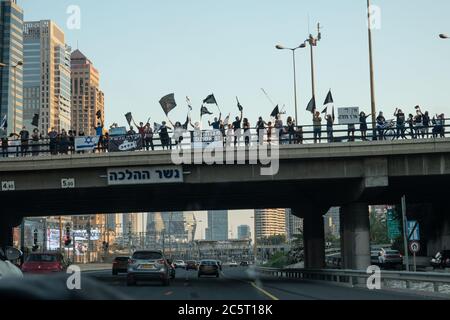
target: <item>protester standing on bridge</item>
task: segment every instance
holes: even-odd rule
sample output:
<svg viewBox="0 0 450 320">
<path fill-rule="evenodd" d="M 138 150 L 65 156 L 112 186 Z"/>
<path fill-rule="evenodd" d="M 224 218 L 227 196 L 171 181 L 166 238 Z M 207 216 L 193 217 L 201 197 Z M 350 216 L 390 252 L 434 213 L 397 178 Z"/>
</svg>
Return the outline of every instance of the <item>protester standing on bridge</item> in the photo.
<svg viewBox="0 0 450 320">
<path fill-rule="evenodd" d="M 167 127 L 167 123 L 164 121 L 163 121 L 161 126 L 158 131 L 160 138 L 163 150 L 164 150 L 167 148 L 168 151 L 170 147 L 170 139 L 168 130 L 171 130 L 171 128 Z"/>
<path fill-rule="evenodd" d="M 408 124 L 408 126 L 410 130 L 410 134 L 412 139 L 415 139 L 416 138 L 414 130 L 414 118 L 413 114 L 409 114 L 407 122 Z"/>
<path fill-rule="evenodd" d="M 322 125 L 322 119 L 319 111 L 316 111 L 313 117 L 313 123 L 314 139 L 314 144 L 321 143 Z"/>
<path fill-rule="evenodd" d="M 49 133 L 48 134 L 50 145 L 50 151 L 51 155 L 56 155 L 57 153 L 57 143 L 58 133 L 54 127 L 53 127 Z"/>
<path fill-rule="evenodd" d="M 377 118 L 376 119 L 376 125 L 378 133 L 378 140 L 385 140 L 384 133 L 385 128 L 386 124 L 386 120 L 384 116 L 383 112 L 379 112 L 379 114 Z"/>
<path fill-rule="evenodd" d="M 234 122 L 233 123 L 233 128 L 235 137 L 234 142 L 235 147 L 237 146 L 240 141 L 241 135 L 241 125 L 243 118 L 243 110 L 239 111 L 241 112 L 240 117 L 238 116 L 236 117 Z"/>
<path fill-rule="evenodd" d="M 282 120 L 280 114 L 279 114 L 275 116 L 275 124 L 274 126 L 276 134 L 280 144 L 284 144 L 283 137 L 284 133 L 285 135 L 284 125 Z"/>
<path fill-rule="evenodd" d="M 2 157 L 8 157 L 8 139 L 7 132 L 5 128 L 0 128 L 0 137 L 2 152 Z"/>
<path fill-rule="evenodd" d="M 405 132 L 405 125 L 406 119 L 405 115 L 402 110 L 397 108 L 394 113 L 394 117 L 396 117 L 396 122 L 397 130 L 396 137 L 397 141 L 401 136 L 402 139 L 406 139 Z"/>
<path fill-rule="evenodd" d="M 151 148 L 152 151 L 154 151 L 153 136 L 153 129 L 152 129 L 150 124 L 148 123 L 147 123 L 144 130 L 144 146 L 147 151 Z"/>
<path fill-rule="evenodd" d="M 264 135 L 267 124 L 263 119 L 262 117 L 259 117 L 258 121 L 256 125 L 257 135 L 257 140 L 259 144 L 263 144 L 264 140 Z"/>
<path fill-rule="evenodd" d="M 99 139 L 99 141 L 97 147 L 97 148 L 100 153 L 103 146 L 103 133 L 104 125 L 103 121 L 101 121 L 97 123 L 97 125 L 96 127 L 94 122 L 94 130 L 96 131 L 96 135 Z"/>
<path fill-rule="evenodd" d="M 32 147 L 32 156 L 38 156 L 40 147 L 39 148 L 40 139 L 42 138 L 40 134 L 39 135 L 39 131 L 36 127 L 33 131 L 31 138 Z"/>
<path fill-rule="evenodd" d="M 295 136 L 296 132 L 295 123 L 292 117 L 288 117 L 287 122 L 287 131 L 289 138 L 289 144 L 297 143 L 296 142 Z"/>
<path fill-rule="evenodd" d="M 250 133 L 251 127 L 249 121 L 247 118 L 244 118 L 243 121 L 243 126 L 245 141 L 245 146 L 249 146 L 251 142 L 251 131 Z"/>
<path fill-rule="evenodd" d="M 21 156 L 23 157 L 27 155 L 29 144 L 29 132 L 26 128 L 25 125 L 20 132 L 19 134 L 21 142 Z"/>
<path fill-rule="evenodd" d="M 419 139 L 422 133 L 423 125 L 423 115 L 421 111 L 420 106 L 416 106 L 416 116 L 414 117 L 414 121 L 415 137 Z"/>
<path fill-rule="evenodd" d="M 333 129 L 335 118 L 333 115 L 328 114 L 326 117 L 327 127 L 327 139 L 328 143 L 333 143 L 334 141 L 334 131 Z"/>
<path fill-rule="evenodd" d="M 429 137 L 429 129 L 431 121 L 428 110 L 423 115 L 423 125 L 422 134 L 422 138 L 425 138 L 425 134 L 428 139 Z"/>
<path fill-rule="evenodd" d="M 214 130 L 220 130 L 220 124 L 222 116 L 221 112 L 218 119 L 217 117 L 214 118 L 214 122 L 208 121 L 209 127 L 210 125 L 213 129 Z"/>
<path fill-rule="evenodd" d="M 169 120 L 169 121 L 173 127 L 174 128 L 173 139 L 175 142 L 176 148 L 181 147 L 181 144 L 183 140 L 184 139 L 183 134 L 187 131 L 188 125 L 190 122 L 190 118 L 188 117 L 186 121 L 183 125 L 179 122 L 177 122 L 174 124 L 172 123 L 170 119 Z"/>
<path fill-rule="evenodd" d="M 360 129 L 361 134 L 361 138 L 363 141 L 367 141 L 367 129 L 368 131 L 367 118 L 369 118 L 371 115 L 372 114 L 366 115 L 365 112 L 361 112 L 359 117 Z"/>
<path fill-rule="evenodd" d="M 62 129 L 59 139 L 59 150 L 61 154 L 65 154 L 66 155 L 68 154 L 69 144 L 69 137 L 65 129 Z"/>
</svg>

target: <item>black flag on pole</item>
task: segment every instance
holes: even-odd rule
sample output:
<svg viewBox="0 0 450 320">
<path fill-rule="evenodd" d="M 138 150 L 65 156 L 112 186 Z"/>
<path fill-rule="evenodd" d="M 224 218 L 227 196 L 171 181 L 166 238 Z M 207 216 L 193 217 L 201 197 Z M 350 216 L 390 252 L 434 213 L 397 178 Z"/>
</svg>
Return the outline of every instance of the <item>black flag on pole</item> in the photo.
<svg viewBox="0 0 450 320">
<path fill-rule="evenodd" d="M 273 111 L 272 110 L 271 117 L 275 117 L 274 118 L 278 116 L 280 113 L 279 106 L 277 105 Z"/>
<path fill-rule="evenodd" d="M 306 110 L 312 113 L 314 113 L 316 109 L 316 106 L 315 97 L 313 97 L 308 104 L 307 108 Z"/>
<path fill-rule="evenodd" d="M 166 116 L 170 113 L 169 112 L 173 110 L 177 105 L 175 99 L 174 95 L 173 93 L 163 97 L 159 102 L 162 107 L 164 112 L 165 112 Z"/>
<path fill-rule="evenodd" d="M 39 127 L 39 114 L 34 114 L 34 116 L 32 120 L 32 126 Z"/>
<path fill-rule="evenodd" d="M 101 119 L 102 115 L 102 111 L 100 110 L 98 110 L 96 114 L 97 118 L 97 119 Z"/>
<path fill-rule="evenodd" d="M 125 117 L 129 125 L 131 125 L 132 119 L 132 114 L 131 112 L 127 112 L 129 113 L 125 114 Z"/>
<path fill-rule="evenodd" d="M 326 107 L 322 112 L 322 114 L 327 114 L 328 110 L 328 107 Z"/>
<path fill-rule="evenodd" d="M 212 94 L 208 96 L 203 102 L 205 104 L 214 104 L 218 105 L 216 100 L 214 94 Z"/>
<path fill-rule="evenodd" d="M 203 117 L 203 115 L 208 114 L 208 115 L 212 115 L 214 113 L 212 113 L 203 105 L 202 104 L 201 111 L 201 117 Z"/>
<path fill-rule="evenodd" d="M 243 110 L 243 106 L 241 105 L 239 100 L 237 96 L 236 98 L 237 102 L 237 106 L 240 112 L 244 111 Z"/>
<path fill-rule="evenodd" d="M 327 95 L 326 99 L 324 103 L 324 106 L 328 104 L 334 103 L 333 97 L 331 92 L 331 88 L 329 92 Z"/>
</svg>

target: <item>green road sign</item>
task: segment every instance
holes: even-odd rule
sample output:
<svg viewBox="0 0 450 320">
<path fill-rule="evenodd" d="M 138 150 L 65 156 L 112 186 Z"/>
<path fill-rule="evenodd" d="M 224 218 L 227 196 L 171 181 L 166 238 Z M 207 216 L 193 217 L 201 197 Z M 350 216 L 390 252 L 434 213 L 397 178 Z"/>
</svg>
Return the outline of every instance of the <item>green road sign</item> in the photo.
<svg viewBox="0 0 450 320">
<path fill-rule="evenodd" d="M 401 218 L 399 214 L 395 208 L 391 208 L 387 210 L 387 218 L 388 236 L 390 240 L 394 240 L 402 236 L 402 229 Z"/>
</svg>

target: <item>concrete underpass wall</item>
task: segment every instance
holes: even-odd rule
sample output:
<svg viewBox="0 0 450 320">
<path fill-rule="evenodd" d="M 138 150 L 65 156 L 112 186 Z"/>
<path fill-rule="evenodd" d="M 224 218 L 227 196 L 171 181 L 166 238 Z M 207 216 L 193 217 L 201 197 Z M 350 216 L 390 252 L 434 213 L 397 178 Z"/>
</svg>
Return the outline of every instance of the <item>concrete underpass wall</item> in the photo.
<svg viewBox="0 0 450 320">
<path fill-rule="evenodd" d="M 428 256 L 434 256 L 438 252 L 442 250 L 450 250 L 450 210 L 442 203 L 437 203 L 432 206 L 432 210 L 430 210 L 427 221 L 426 230 L 425 228 L 426 236 L 426 249 Z"/>
</svg>

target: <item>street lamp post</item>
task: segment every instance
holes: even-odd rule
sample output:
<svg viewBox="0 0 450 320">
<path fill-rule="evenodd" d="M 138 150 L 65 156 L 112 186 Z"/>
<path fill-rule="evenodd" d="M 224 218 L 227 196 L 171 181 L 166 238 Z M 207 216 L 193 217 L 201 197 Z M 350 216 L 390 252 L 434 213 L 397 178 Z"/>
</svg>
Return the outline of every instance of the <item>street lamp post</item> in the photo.
<svg viewBox="0 0 450 320">
<path fill-rule="evenodd" d="M 294 48 L 287 48 L 281 45 L 276 45 L 276 49 L 281 50 L 290 50 L 292 51 L 293 61 L 294 84 L 294 90 L 295 108 L 295 112 L 296 122 L 299 123 L 298 120 L 298 109 L 297 90 L 297 84 L 296 67 L 295 52 L 297 49 L 304 48 L 306 47 L 305 43 L 304 43 L 299 46 Z"/>
<path fill-rule="evenodd" d="M 368 23 L 368 30 L 369 52 L 370 73 L 371 107 L 372 118 L 373 134 L 373 140 L 377 140 L 376 128 L 375 126 L 377 114 L 376 116 L 376 103 L 375 92 L 374 69 L 373 52 L 372 39 L 371 18 L 371 14 L 370 10 L 371 6 L 370 0 L 367 0 Z"/>
<path fill-rule="evenodd" d="M 318 33 L 316 37 L 315 37 L 311 34 L 310 34 L 308 39 L 305 40 L 305 43 L 309 43 L 310 47 L 311 73 L 311 79 L 312 97 L 315 98 L 315 73 L 314 56 L 314 52 L 313 48 L 317 46 L 318 41 L 322 40 L 321 39 L 321 27 L 319 22 L 317 25 L 317 29 Z"/>
</svg>

